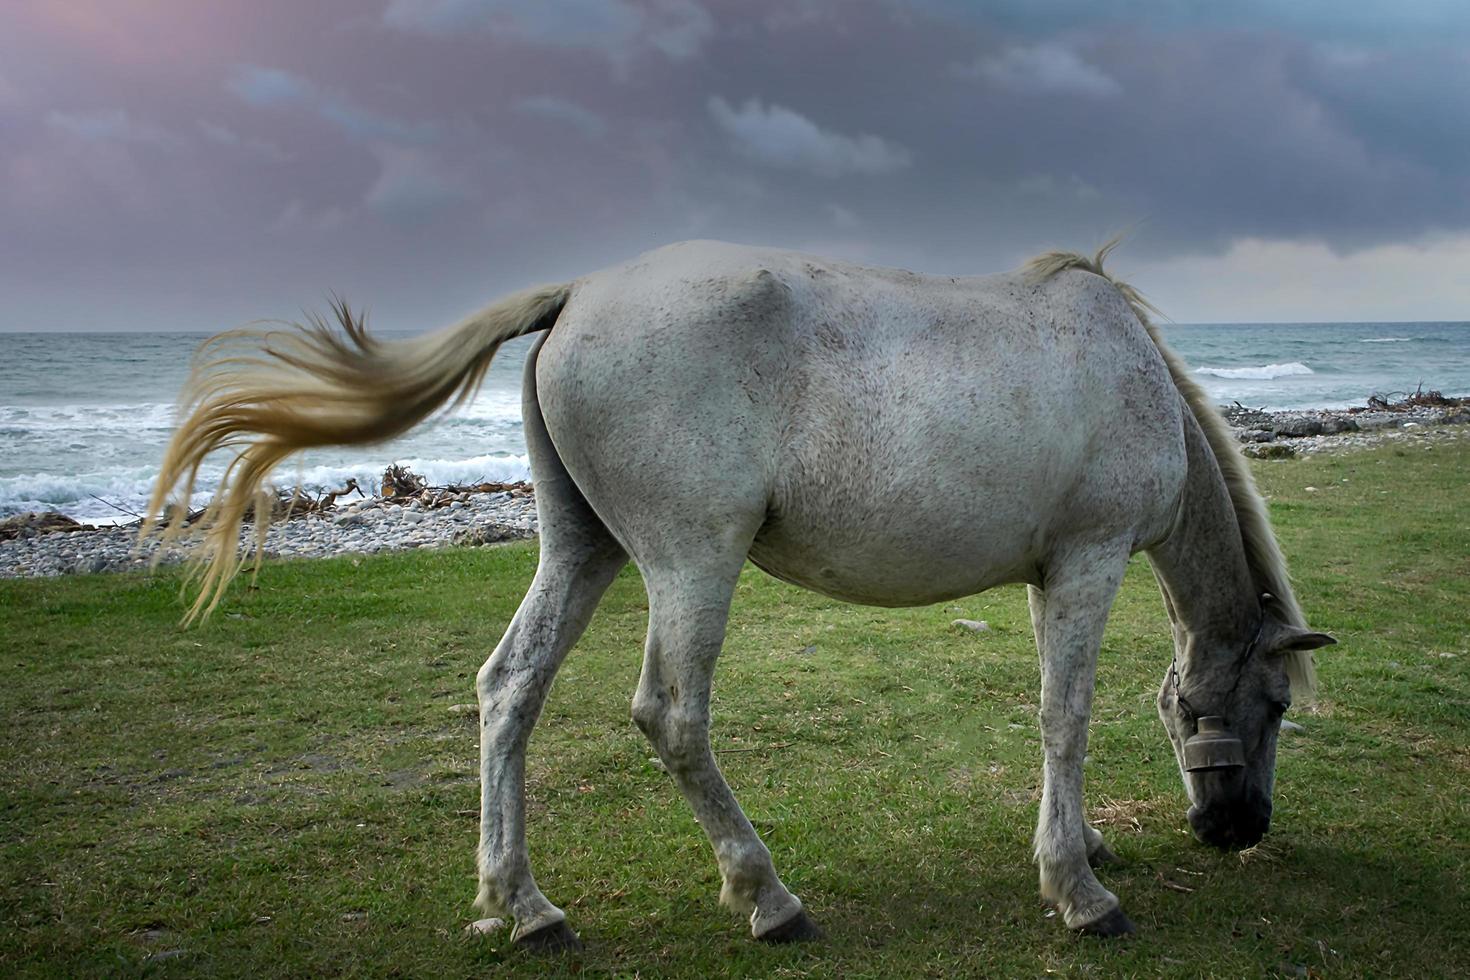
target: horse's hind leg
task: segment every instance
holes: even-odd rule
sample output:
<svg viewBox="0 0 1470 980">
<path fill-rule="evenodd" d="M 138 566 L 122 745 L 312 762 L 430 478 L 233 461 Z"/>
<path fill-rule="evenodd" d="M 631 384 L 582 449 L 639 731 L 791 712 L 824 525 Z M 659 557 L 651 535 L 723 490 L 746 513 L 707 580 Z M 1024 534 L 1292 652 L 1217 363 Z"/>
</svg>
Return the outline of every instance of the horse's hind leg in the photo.
<svg viewBox="0 0 1470 980">
<path fill-rule="evenodd" d="M 1045 603 L 1041 615 L 1042 674 L 1041 723 L 1044 748 L 1043 792 L 1035 844 L 1043 897 L 1057 904 L 1068 927 L 1096 934 L 1114 935 L 1132 931 L 1132 925 L 1121 911 L 1116 897 L 1098 882 L 1090 866 L 1083 803 L 1083 767 L 1097 658 L 1107 617 L 1126 568 L 1128 553 L 1127 541 L 1080 544 L 1057 553 L 1047 565 Z"/>
<path fill-rule="evenodd" d="M 1031 621 L 1038 653 L 1044 664 L 1045 656 L 1045 626 L 1046 592 L 1035 586 L 1028 586 L 1028 602 Z M 1094 868 L 1109 864 L 1119 863 L 1120 859 L 1108 847 L 1101 832 L 1089 824 L 1084 822 L 1082 831 L 1087 851 L 1089 864 Z"/>
<path fill-rule="evenodd" d="M 499 645 L 477 675 L 481 731 L 481 837 L 479 851 L 480 888 L 476 904 L 488 913 L 508 913 L 515 919 L 514 941 L 534 946 L 575 946 L 575 937 L 564 924 L 565 914 L 546 899 L 537 886 L 530 869 L 525 832 L 524 772 L 526 747 L 557 668 L 590 619 L 598 601 L 627 559 L 619 552 L 549 548 L 543 543 L 541 560 L 534 581 Z"/>
<path fill-rule="evenodd" d="M 628 557 L 594 513 L 567 474 L 547 436 L 535 400 L 533 371 L 528 370 L 524 417 L 526 437 L 534 472 L 541 540 L 539 565 L 535 578 L 505 634 L 477 676 L 481 732 L 481 837 L 478 855 L 480 887 L 476 904 L 488 913 L 509 914 L 515 919 L 514 942 L 534 948 L 557 949 L 577 945 L 576 935 L 565 925 L 565 914 L 542 895 L 531 874 L 525 834 L 524 767 L 528 740 L 560 663 L 586 627 L 601 597 Z"/>
<path fill-rule="evenodd" d="M 773 943 L 816 938 L 821 933 L 805 914 L 800 901 L 783 885 L 776 873 L 769 852 L 742 811 L 718 767 L 709 742 L 709 704 L 714 667 L 723 642 L 730 603 L 745 553 L 743 547 L 733 548 L 704 567 L 670 569 L 642 568 L 649 595 L 649 631 L 643 668 L 632 709 L 635 722 L 652 743 L 710 840 L 723 877 L 721 901 L 749 918 L 754 936 Z"/>
</svg>

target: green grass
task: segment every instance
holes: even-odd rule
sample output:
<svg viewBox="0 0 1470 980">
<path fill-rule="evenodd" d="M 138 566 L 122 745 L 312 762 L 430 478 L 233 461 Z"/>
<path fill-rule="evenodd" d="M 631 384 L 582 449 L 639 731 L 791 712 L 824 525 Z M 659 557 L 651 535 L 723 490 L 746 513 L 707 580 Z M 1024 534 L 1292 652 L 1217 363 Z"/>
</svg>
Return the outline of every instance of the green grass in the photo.
<svg viewBox="0 0 1470 980">
<path fill-rule="evenodd" d="M 530 844 L 540 883 L 589 944 L 584 954 L 545 962 L 508 949 L 505 935 L 469 940 L 477 802 L 475 722 L 448 709 L 474 699 L 473 674 L 504 627 L 535 567 L 531 546 L 268 565 L 256 590 L 237 588 L 206 627 L 182 631 L 175 575 L 0 582 L 0 733 L 0 975 L 461 976 L 527 973 L 640 976 L 1267 975 L 1463 976 L 1470 947 L 1470 651 L 1465 632 L 1470 598 L 1470 447 L 1460 444 L 1257 465 L 1312 623 L 1342 641 L 1319 656 L 1324 697 L 1315 713 L 1293 713 L 1308 731 L 1282 739 L 1274 830 L 1247 855 L 1216 853 L 1188 837 L 1182 788 L 1151 700 L 1171 656 L 1163 612 L 1146 563 L 1136 558 L 1104 641 L 1088 771 L 1089 808 L 1125 863 L 1102 874 L 1141 929 L 1136 938 L 1107 943 L 1073 937 L 1041 905 L 1028 850 L 1038 799 L 1037 670 L 1022 589 L 1008 588 L 944 606 L 894 612 L 843 605 L 748 572 L 741 582 L 716 691 L 715 738 L 722 765 L 787 881 L 830 935 L 825 943 L 767 949 L 716 902 L 718 875 L 702 833 L 628 718 L 647 610 L 640 580 L 629 569 L 562 670 L 530 750 Z M 958 616 L 989 620 L 994 632 L 973 636 L 948 626 Z"/>
</svg>

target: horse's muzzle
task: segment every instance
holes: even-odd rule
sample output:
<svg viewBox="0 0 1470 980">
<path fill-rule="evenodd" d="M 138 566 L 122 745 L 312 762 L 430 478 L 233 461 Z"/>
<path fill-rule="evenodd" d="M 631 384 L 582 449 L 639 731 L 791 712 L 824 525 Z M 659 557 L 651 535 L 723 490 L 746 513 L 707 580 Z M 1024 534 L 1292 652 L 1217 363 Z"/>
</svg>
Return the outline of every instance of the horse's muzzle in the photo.
<svg viewBox="0 0 1470 980">
<path fill-rule="evenodd" d="M 1204 843 L 1221 849 L 1236 850 L 1248 848 L 1258 843 L 1269 829 L 1271 818 L 1271 808 L 1269 804 L 1263 806 L 1246 804 L 1240 806 L 1203 808 L 1190 806 L 1187 817 L 1197 839 Z"/>
</svg>

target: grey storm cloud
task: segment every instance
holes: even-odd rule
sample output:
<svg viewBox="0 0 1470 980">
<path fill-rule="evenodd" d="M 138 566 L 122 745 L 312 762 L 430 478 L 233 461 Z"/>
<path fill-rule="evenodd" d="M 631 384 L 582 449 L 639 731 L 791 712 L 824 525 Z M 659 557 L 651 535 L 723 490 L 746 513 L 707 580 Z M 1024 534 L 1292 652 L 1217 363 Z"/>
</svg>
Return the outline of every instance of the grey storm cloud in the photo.
<svg viewBox="0 0 1470 980">
<path fill-rule="evenodd" d="M 711 116 L 739 153 L 756 162 L 773 168 L 803 171 L 822 177 L 838 177 L 850 174 L 881 175 L 907 168 L 912 162 L 912 154 L 905 148 L 873 135 L 849 136 L 823 129 L 805 116 L 779 105 L 764 106 L 755 98 L 736 108 L 718 96 L 712 96 L 707 103 Z"/>
<path fill-rule="evenodd" d="M 48 126 L 71 134 L 85 140 L 102 142 L 111 141 L 149 143 L 165 146 L 172 146 L 181 143 L 180 137 L 164 128 L 145 122 L 133 119 L 126 110 L 113 109 L 103 111 L 72 113 L 53 111 L 47 113 L 45 119 Z"/>
<path fill-rule="evenodd" d="M 253 65 L 245 65 L 235 68 L 227 87 L 239 98 L 257 108 L 298 107 L 315 113 L 352 137 L 371 140 L 383 140 L 400 143 L 427 143 L 437 139 L 438 127 L 431 123 L 411 123 L 390 118 L 363 108 L 345 98 L 321 91 L 313 82 L 283 70 Z"/>
<path fill-rule="evenodd" d="M 1179 2 L 1175 0 L 1114 0 L 1105 4 L 1092 0 L 986 0 L 983 6 L 968 0 L 891 0 L 894 10 L 917 11 L 963 23 L 980 17 L 1003 29 L 1034 34 L 1078 31 L 1100 26 L 1156 30 L 1257 31 L 1324 39 L 1439 41 L 1470 35 L 1470 7 L 1458 0 L 1234 0 L 1229 3 Z"/>
<path fill-rule="evenodd" d="M 608 123 L 602 116 L 571 100 L 548 95 L 540 95 L 522 99 L 513 104 L 517 112 L 533 117 L 538 117 L 568 126 L 593 139 L 604 136 L 608 129 Z"/>
<path fill-rule="evenodd" d="M 392 0 L 383 13 L 383 23 L 394 28 L 433 35 L 448 35 L 464 31 L 501 32 L 538 44 L 599 49 L 622 59 L 645 47 L 656 50 L 677 61 L 694 57 L 714 32 L 713 17 L 695 0 L 540 0 L 530 3 L 519 0 Z"/>
<path fill-rule="evenodd" d="M 382 147 L 375 152 L 382 169 L 364 196 L 364 203 L 373 210 L 399 224 L 416 225 L 428 222 L 442 209 L 476 197 L 476 192 L 472 184 L 449 171 L 434 157 L 415 148 Z"/>
<path fill-rule="evenodd" d="M 208 140 L 225 147 L 236 148 L 244 148 L 271 162 L 282 163 L 290 159 L 290 155 L 279 146 L 269 141 L 255 138 L 245 138 L 229 127 L 201 120 L 197 124 L 199 132 Z"/>
<path fill-rule="evenodd" d="M 501 290 L 592 269 L 673 239 L 715 237 L 790 246 L 953 274 L 1003 268 L 1044 247 L 1089 247 L 1119 230 L 1135 229 L 1122 256 L 1146 264 L 1229 257 L 1250 241 L 1325 248 L 1328 258 L 1399 246 L 1447 257 L 1435 242 L 1470 238 L 1470 5 L 1444 2 L 1195 4 L 1058 0 L 544 0 L 324 0 L 308 5 L 279 0 L 160 7 L 137 0 L 75 0 L 111 13 L 100 32 L 46 4 L 23 7 L 0 40 L 0 290 L 10 299 L 0 329 L 46 321 L 212 327 L 258 315 L 290 314 L 332 289 L 370 298 L 381 316 L 408 326 L 441 322 Z"/>
<path fill-rule="evenodd" d="M 961 77 L 984 78 L 1016 91 L 1080 95 L 1094 97 L 1108 97 L 1121 93 L 1121 87 L 1116 80 L 1081 59 L 1074 51 L 1062 44 L 1044 43 L 1033 45 L 1016 45 L 1008 47 L 998 54 L 978 57 L 973 63 L 955 66 L 955 73 Z"/>
</svg>

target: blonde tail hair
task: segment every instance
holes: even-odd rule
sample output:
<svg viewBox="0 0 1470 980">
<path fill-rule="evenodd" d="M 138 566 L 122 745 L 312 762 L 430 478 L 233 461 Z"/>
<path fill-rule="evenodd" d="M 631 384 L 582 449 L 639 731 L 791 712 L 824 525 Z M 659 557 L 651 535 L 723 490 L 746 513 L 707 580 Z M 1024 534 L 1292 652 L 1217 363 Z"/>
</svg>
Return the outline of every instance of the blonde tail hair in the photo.
<svg viewBox="0 0 1470 980">
<path fill-rule="evenodd" d="M 145 537 L 162 524 L 164 544 L 187 536 L 197 542 L 188 581 L 200 590 L 183 622 L 209 616 L 246 559 L 239 542 L 240 527 L 253 510 L 255 517 L 254 566 L 257 572 L 274 500 L 267 483 L 276 466 L 298 451 L 321 446 L 374 444 L 400 435 L 445 404 L 458 407 L 473 397 L 500 344 L 519 335 L 551 328 L 570 295 L 570 284 L 537 287 L 508 297 L 447 328 L 405 341 L 381 341 L 369 335 L 361 315 L 354 315 L 340 298 L 331 304 L 337 327 L 315 314 L 304 324 L 285 324 L 278 328 L 250 327 L 219 334 L 199 347 L 180 400 L 180 423 L 169 443 L 141 534 Z M 203 516 L 186 529 L 187 506 L 205 459 L 220 450 L 234 453 Z M 168 503 L 175 495 L 186 505 L 169 511 Z"/>
</svg>

